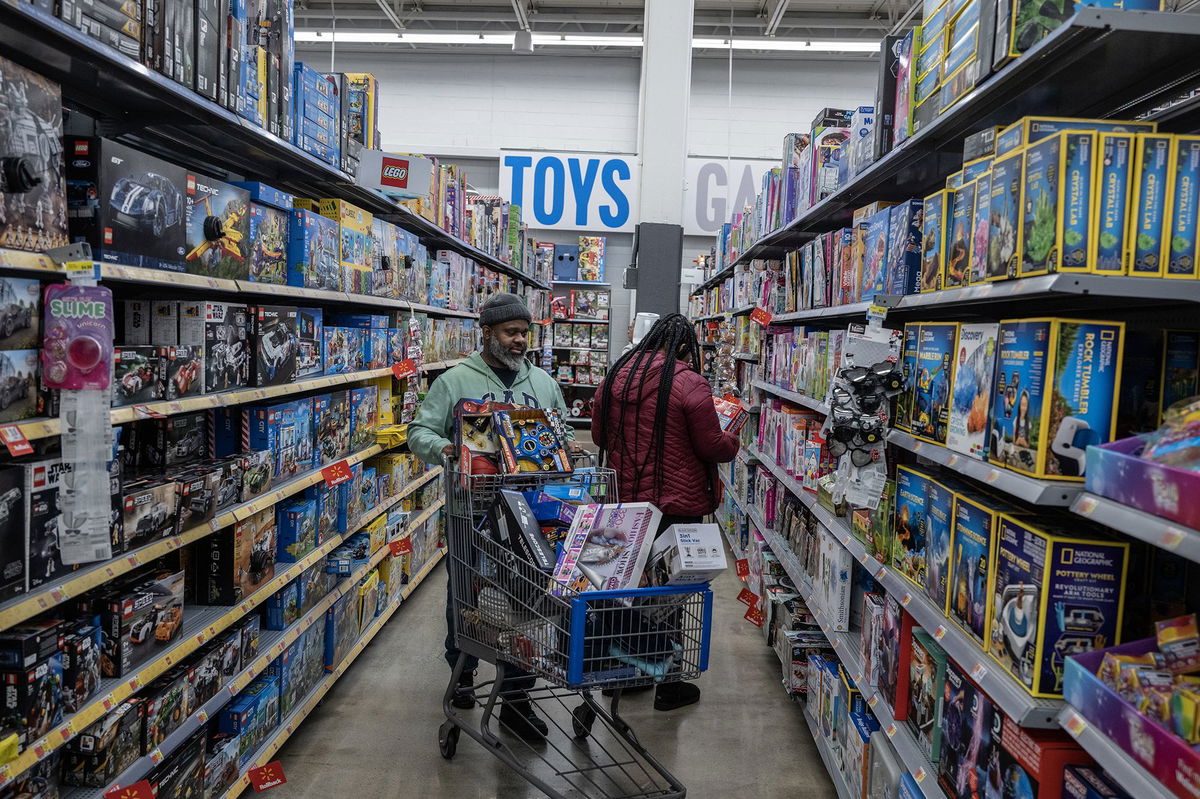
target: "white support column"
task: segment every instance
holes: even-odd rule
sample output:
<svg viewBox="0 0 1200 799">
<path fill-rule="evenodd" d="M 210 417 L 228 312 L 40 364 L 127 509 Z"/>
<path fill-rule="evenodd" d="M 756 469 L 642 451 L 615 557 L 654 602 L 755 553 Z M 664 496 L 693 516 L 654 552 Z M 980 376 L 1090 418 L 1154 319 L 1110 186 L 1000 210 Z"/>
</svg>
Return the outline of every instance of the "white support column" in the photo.
<svg viewBox="0 0 1200 799">
<path fill-rule="evenodd" d="M 679 282 L 682 254 L 682 228 L 691 72 L 693 17 L 693 0 L 656 0 L 645 3 L 640 99 L 639 137 L 640 183 L 638 188 L 639 254 L 637 310 L 667 313 L 678 310 Z"/>
</svg>

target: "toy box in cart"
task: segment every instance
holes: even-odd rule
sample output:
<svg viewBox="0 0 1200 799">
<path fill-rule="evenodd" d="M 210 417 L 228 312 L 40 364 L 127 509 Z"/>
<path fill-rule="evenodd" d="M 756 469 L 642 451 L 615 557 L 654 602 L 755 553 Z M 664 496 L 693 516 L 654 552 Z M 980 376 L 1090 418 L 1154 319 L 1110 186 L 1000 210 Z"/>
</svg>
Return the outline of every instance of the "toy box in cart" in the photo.
<svg viewBox="0 0 1200 799">
<path fill-rule="evenodd" d="M 556 409 L 497 410 L 494 414 L 494 428 L 503 471 L 511 474 L 532 473 L 570 473 L 572 469 L 570 458 L 563 443 L 565 439 L 563 425 Z"/>
</svg>

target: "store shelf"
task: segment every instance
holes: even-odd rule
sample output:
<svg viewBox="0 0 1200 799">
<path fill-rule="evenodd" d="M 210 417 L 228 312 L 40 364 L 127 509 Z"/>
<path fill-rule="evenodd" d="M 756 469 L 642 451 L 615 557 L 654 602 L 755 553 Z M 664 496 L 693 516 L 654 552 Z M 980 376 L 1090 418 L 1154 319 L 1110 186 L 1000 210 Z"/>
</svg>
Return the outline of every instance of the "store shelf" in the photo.
<svg viewBox="0 0 1200 799">
<path fill-rule="evenodd" d="M 816 234 L 847 225 L 853 209 L 877 200 L 898 201 L 927 195 L 962 165 L 962 138 L 987 126 L 1004 125 L 1030 114 L 1093 118 L 1102 117 L 1130 119 L 1178 93 L 1178 84 L 1195 76 L 1190 58 L 1200 44 L 1200 16 L 1081 7 L 1075 15 L 1024 54 L 961 99 L 950 112 L 936 118 L 916 134 L 786 226 L 765 235 L 742 252 L 737 259 L 700 285 L 693 295 L 718 284 L 738 265 L 757 258 L 777 257 Z M 1129 51 L 1145 55 L 1125 69 Z M 1173 115 L 1165 113 L 1164 118 L 1170 127 Z M 1186 130 L 1186 120 L 1179 120 L 1179 130 Z"/>
<path fill-rule="evenodd" d="M 570 317 L 568 318 L 555 318 L 551 321 L 555 323 L 577 323 L 600 324 L 610 324 L 610 320 L 585 317 Z"/>
<path fill-rule="evenodd" d="M 590 286 L 604 288 L 610 288 L 612 284 L 610 282 L 598 281 L 572 280 L 563 280 L 555 278 L 550 281 L 555 285 L 574 285 L 588 287 Z"/>
<path fill-rule="evenodd" d="M 608 352 L 609 348 L 605 347 L 601 348 L 595 347 L 583 347 L 569 346 L 551 345 L 552 350 L 586 351 L 601 352 Z"/>
<path fill-rule="evenodd" d="M 569 417 L 564 417 L 565 421 L 571 424 L 586 424 L 590 425 L 592 421 L 591 417 L 571 417 L 567 416 Z"/>
<path fill-rule="evenodd" d="M 694 317 L 690 320 L 693 322 L 699 322 L 749 314 L 758 306 L 752 305 L 747 305 L 735 309 L 723 311 L 712 314 Z"/>
<path fill-rule="evenodd" d="M 751 385 L 772 395 L 818 412 L 824 415 L 829 414 L 829 407 L 823 403 L 809 396 L 777 386 L 762 380 L 752 380 Z"/>
<path fill-rule="evenodd" d="M 987 484 L 994 490 L 1002 492 L 1028 503 L 1046 506 L 1061 507 L 1069 506 L 1083 489 L 1083 483 L 1070 483 L 1032 478 L 952 451 L 943 446 L 919 440 L 907 433 L 893 429 L 888 433 L 888 443 L 900 447 L 929 460 L 952 469 L 957 473 Z"/>
<path fill-rule="evenodd" d="M 250 767 L 224 795 L 222 799 L 236 799 L 251 785 L 247 771 L 268 764 L 302 721 L 307 718 L 337 681 L 353 663 L 375 636 L 431 572 L 444 556 L 445 550 L 439 548 L 401 593 L 401 601 L 390 606 L 363 632 L 355 646 L 345 655 L 341 664 L 331 673 L 321 680 L 311 692 L 281 724 L 275 733 L 253 756 Z"/>
<path fill-rule="evenodd" d="M 863 544 L 854 537 L 846 520 L 833 514 L 818 502 L 815 494 L 802 488 L 799 483 L 763 453 L 758 452 L 761 462 L 793 495 L 800 499 L 829 531 L 875 578 L 890 595 L 896 596 L 918 624 L 928 630 L 955 662 L 959 664 L 1004 712 L 1025 727 L 1053 728 L 1057 726 L 1056 717 L 1063 704 L 1061 700 L 1039 699 L 1033 697 L 1010 675 L 986 655 L 978 644 L 947 617 L 944 611 L 935 606 L 919 587 L 888 566 L 883 565 L 867 552 Z"/>
<path fill-rule="evenodd" d="M 572 387 L 585 388 L 590 388 L 594 389 L 599 387 L 598 384 L 588 384 L 559 381 L 560 386 Z"/>
<path fill-rule="evenodd" d="M 116 578 L 186 545 L 245 518 L 321 481 L 321 471 L 317 469 L 288 482 L 265 495 L 231 507 L 209 522 L 190 529 L 172 537 L 159 540 L 106 561 L 89 564 L 63 578 L 58 584 L 44 586 L 0 604 L 0 629 L 5 629 Z M 374 445 L 346 458 L 347 463 L 353 465 L 383 451 L 380 446 Z"/>
<path fill-rule="evenodd" d="M 735 359 L 744 361 L 757 362 L 759 359 L 759 355 L 755 353 L 745 352 L 738 352 L 733 355 Z"/>
<path fill-rule="evenodd" d="M 1080 492 L 1071 504 L 1071 512 L 1124 534 L 1164 549 L 1189 560 L 1200 562 L 1200 531 L 1173 522 L 1092 493 Z"/>
<path fill-rule="evenodd" d="M 737 493 L 722 471 L 719 476 L 720 481 L 724 487 L 726 494 L 750 519 L 758 530 L 765 535 L 770 529 L 767 525 L 761 513 L 761 509 L 752 503 L 744 501 Z"/>
<path fill-rule="evenodd" d="M 842 772 L 838 769 L 826 738 L 821 732 L 819 725 L 805 706 L 803 715 L 809 728 L 818 752 L 833 785 L 838 799 L 855 799 L 855 795 L 851 791 Z"/>
<path fill-rule="evenodd" d="M 1138 799 L 1172 799 L 1175 795 L 1143 768 L 1130 754 L 1093 726 L 1071 706 L 1067 704 L 1059 715 L 1060 724 L 1075 740 L 1086 751 L 1101 765 L 1107 775 L 1132 796 Z"/>
</svg>

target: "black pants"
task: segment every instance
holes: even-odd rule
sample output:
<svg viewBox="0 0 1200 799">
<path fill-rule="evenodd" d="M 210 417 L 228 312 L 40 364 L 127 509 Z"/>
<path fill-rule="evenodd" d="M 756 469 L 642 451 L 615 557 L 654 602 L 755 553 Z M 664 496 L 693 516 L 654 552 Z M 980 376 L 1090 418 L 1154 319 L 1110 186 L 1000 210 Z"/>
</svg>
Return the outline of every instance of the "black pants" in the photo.
<svg viewBox="0 0 1200 799">
<path fill-rule="evenodd" d="M 451 669 L 455 668 L 460 654 L 454 632 L 454 596 L 452 583 L 453 579 L 453 571 L 450 566 L 454 559 L 446 558 L 448 572 L 446 613 L 447 631 L 444 656 Z M 506 692 L 510 691 L 527 690 L 534 686 L 536 678 L 526 671 L 507 663 L 506 668 L 507 674 L 502 688 Z M 479 658 L 468 654 L 464 664 L 464 673 L 475 671 L 479 664 Z"/>
</svg>

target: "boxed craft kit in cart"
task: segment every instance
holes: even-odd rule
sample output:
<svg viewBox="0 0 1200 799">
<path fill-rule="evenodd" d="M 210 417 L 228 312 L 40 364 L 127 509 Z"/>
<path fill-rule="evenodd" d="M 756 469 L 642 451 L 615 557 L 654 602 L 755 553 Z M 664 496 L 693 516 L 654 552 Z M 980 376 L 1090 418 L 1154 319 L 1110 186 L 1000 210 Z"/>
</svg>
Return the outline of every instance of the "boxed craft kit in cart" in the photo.
<svg viewBox="0 0 1200 799">
<path fill-rule="evenodd" d="M 1085 471 L 1085 451 L 1088 446 L 1109 442 L 1115 432 L 1117 399 L 1120 381 L 1124 323 L 1045 318 L 1001 321 L 998 337 L 998 352 L 989 417 L 989 461 L 1032 476 L 1083 481 Z"/>
</svg>

